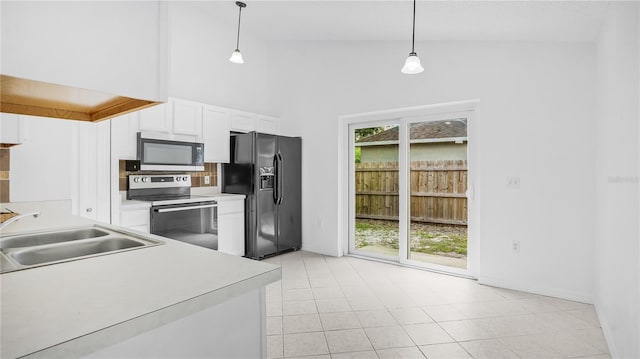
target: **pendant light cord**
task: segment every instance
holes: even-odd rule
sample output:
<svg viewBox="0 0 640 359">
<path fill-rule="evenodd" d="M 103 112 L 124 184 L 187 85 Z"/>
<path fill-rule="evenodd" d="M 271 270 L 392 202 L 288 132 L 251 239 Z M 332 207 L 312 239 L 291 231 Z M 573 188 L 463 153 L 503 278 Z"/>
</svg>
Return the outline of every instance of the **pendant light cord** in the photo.
<svg viewBox="0 0 640 359">
<path fill-rule="evenodd" d="M 242 6 L 239 6 L 239 17 L 238 24 L 237 41 L 236 50 L 240 49 L 239 48 L 239 38 L 240 30 L 241 16 Z"/>
<path fill-rule="evenodd" d="M 415 53 L 414 49 L 415 37 L 415 23 L 416 5 L 416 0 L 414 0 L 413 9 L 413 20 L 412 39 L 412 53 Z"/>
</svg>

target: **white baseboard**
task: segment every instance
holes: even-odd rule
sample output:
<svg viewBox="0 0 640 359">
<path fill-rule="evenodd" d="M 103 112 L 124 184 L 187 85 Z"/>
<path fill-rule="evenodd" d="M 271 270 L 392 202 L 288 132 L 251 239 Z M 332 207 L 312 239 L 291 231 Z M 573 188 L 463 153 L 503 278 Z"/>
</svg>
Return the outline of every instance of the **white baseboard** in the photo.
<svg viewBox="0 0 640 359">
<path fill-rule="evenodd" d="M 509 289 L 547 296 L 585 303 L 589 304 L 593 304 L 593 298 L 591 294 L 582 293 L 547 287 L 540 287 L 533 285 L 529 285 L 521 283 L 515 283 L 511 281 L 493 277 L 479 276 L 478 279 L 478 283 L 480 284 Z"/>
<path fill-rule="evenodd" d="M 605 317 L 601 315 L 600 307 L 598 303 L 594 303 L 594 307 L 604 336 L 610 353 L 610 358 L 619 358 L 618 353 L 614 344 L 613 338 L 613 334 L 610 326 L 607 321 Z"/>
<path fill-rule="evenodd" d="M 305 245 L 304 242 L 301 248 L 302 251 L 310 252 L 318 254 L 327 255 L 325 256 L 339 257 L 340 255 L 337 250 L 335 252 L 331 252 L 326 250 L 322 250 L 314 248 L 311 246 Z"/>
</svg>

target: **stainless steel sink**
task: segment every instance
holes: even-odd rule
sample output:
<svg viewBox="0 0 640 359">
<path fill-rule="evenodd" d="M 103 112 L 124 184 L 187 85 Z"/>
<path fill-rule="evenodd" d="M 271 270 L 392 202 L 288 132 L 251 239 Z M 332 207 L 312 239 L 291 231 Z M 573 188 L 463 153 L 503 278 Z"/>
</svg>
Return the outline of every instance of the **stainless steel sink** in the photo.
<svg viewBox="0 0 640 359">
<path fill-rule="evenodd" d="M 34 248 L 23 249 L 19 251 L 13 252 L 10 255 L 17 263 L 28 266 L 74 258 L 115 251 L 136 247 L 145 245 L 140 242 L 125 238 L 116 238 L 107 238 L 55 246 L 42 246 Z"/>
<path fill-rule="evenodd" d="M 84 239 L 102 237 L 110 234 L 106 231 L 95 228 L 86 228 L 84 229 L 80 229 L 57 231 L 52 232 L 18 235 L 4 238 L 0 236 L 0 249 L 9 248 L 29 247 L 48 244 L 79 240 Z"/>
<path fill-rule="evenodd" d="M 8 272 L 82 259 L 111 254 L 163 244 L 163 242 L 126 231 L 103 227 L 98 225 L 48 232 L 30 233 L 4 237 L 0 237 L 0 273 Z"/>
</svg>

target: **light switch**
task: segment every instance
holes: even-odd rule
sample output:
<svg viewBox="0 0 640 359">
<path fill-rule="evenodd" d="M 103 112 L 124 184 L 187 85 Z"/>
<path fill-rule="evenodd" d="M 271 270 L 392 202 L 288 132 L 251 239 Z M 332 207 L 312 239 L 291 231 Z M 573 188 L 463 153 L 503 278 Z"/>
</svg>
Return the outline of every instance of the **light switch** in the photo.
<svg viewBox="0 0 640 359">
<path fill-rule="evenodd" d="M 209 185 L 210 183 L 210 176 L 204 176 L 204 183 L 205 185 Z"/>
</svg>

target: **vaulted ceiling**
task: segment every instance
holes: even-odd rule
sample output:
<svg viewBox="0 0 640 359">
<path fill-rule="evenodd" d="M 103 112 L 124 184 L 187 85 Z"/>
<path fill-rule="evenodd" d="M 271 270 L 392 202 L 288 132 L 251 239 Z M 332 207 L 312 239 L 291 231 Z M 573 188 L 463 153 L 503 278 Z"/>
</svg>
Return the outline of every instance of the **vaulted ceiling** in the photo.
<svg viewBox="0 0 640 359">
<path fill-rule="evenodd" d="M 533 41 L 595 41 L 609 3 L 602 1 L 417 1 L 416 20 L 416 41 L 427 40 Z M 248 6 L 242 12 L 242 31 L 255 37 L 271 41 L 304 40 L 410 40 L 411 28 L 412 2 L 405 0 L 383 1 L 264 1 L 246 1 Z M 238 8 L 233 1 L 193 2 L 214 21 L 236 26 Z"/>
</svg>

